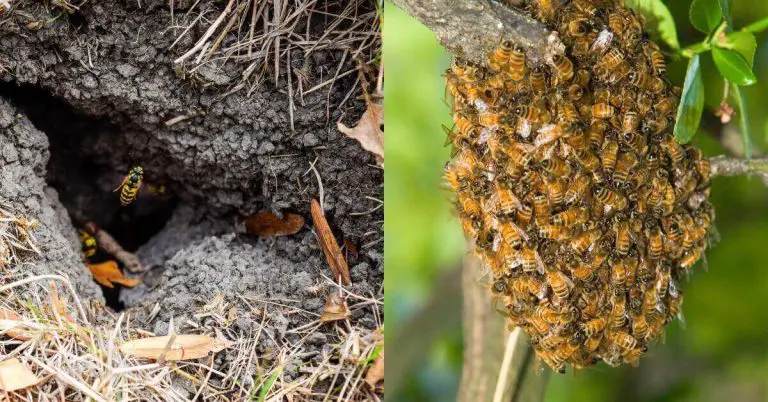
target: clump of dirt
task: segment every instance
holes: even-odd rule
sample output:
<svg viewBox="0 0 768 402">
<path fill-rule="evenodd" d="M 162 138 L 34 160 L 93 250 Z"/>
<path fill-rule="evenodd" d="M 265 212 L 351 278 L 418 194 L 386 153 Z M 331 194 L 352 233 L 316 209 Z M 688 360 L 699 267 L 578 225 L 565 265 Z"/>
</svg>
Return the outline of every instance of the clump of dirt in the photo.
<svg viewBox="0 0 768 402">
<path fill-rule="evenodd" d="M 321 328 L 316 319 L 331 288 L 329 268 L 309 227 L 290 237 L 260 239 L 240 232 L 238 222 L 260 210 L 300 213 L 310 224 L 309 201 L 323 193 L 325 213 L 339 241 L 348 240 L 360 249 L 358 261 L 349 261 L 354 284 L 346 290 L 372 301 L 350 302 L 353 326 L 372 330 L 381 324 L 379 300 L 383 298 L 383 208 L 383 173 L 373 157 L 335 129 L 337 119 L 353 123 L 366 109 L 356 98 L 356 74 L 349 74 L 316 91 L 289 99 L 285 86 L 290 73 L 280 72 L 276 81 L 268 79 L 249 94 L 178 76 L 172 67 L 174 35 L 167 34 L 171 12 L 163 2 L 85 3 L 74 13 L 51 20 L 43 18 L 53 12 L 34 2 L 20 1 L 0 18 L 0 138 L 6 137 L 0 150 L 7 167 L 3 167 L 0 195 L 39 220 L 41 252 L 34 273 L 65 272 L 83 298 L 103 298 L 83 263 L 75 230 L 91 221 L 114 236 L 126 250 L 137 253 L 145 269 L 140 287 L 106 295 L 110 305 L 141 317 L 146 329 L 165 336 L 172 320 L 176 332 L 222 331 L 231 339 L 251 336 L 257 331 L 268 330 L 273 337 L 261 338 L 256 353 L 271 361 L 285 345 L 303 346 L 308 355 L 291 361 L 297 367 L 315 358 L 324 348 L 345 343 L 345 335 L 329 324 Z M 313 52 L 308 87 L 327 81 L 342 61 L 345 69 L 356 68 L 358 61 L 345 55 L 348 50 L 330 48 Z M 162 192 L 142 192 L 134 203 L 123 209 L 113 190 L 132 166 L 144 167 L 146 188 L 163 188 Z M 25 27 L 32 15 L 47 21 L 39 31 Z M 199 4 L 202 9 L 216 9 L 218 5 L 211 1 Z M 220 363 L 235 359 L 224 350 Z M 227 74 L 227 64 L 210 74 Z M 327 391 L 335 385 L 326 379 L 321 387 Z M 295 380 L 303 376 L 297 371 L 290 374 Z"/>
</svg>

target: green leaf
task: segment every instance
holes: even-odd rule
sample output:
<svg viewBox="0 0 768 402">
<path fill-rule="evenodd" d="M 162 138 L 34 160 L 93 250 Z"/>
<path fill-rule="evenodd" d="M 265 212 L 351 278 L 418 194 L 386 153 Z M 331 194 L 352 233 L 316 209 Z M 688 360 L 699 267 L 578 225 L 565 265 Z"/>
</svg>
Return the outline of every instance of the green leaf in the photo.
<svg viewBox="0 0 768 402">
<path fill-rule="evenodd" d="M 750 67 L 744 57 L 738 52 L 734 50 L 717 48 L 712 48 L 712 54 L 715 64 L 723 78 L 738 85 L 744 86 L 756 83 L 756 78 Z"/>
<path fill-rule="evenodd" d="M 755 37 L 753 33 L 744 31 L 729 33 L 724 39 L 724 40 L 717 43 L 717 47 L 734 50 L 741 54 L 747 62 L 748 66 L 751 68 L 753 64 L 754 57 L 757 45 Z"/>
<path fill-rule="evenodd" d="M 723 18 L 723 13 L 718 0 L 694 0 L 691 4 L 689 14 L 689 18 L 693 26 L 700 31 L 706 34 L 711 34 L 714 30 L 721 22 Z"/>
<path fill-rule="evenodd" d="M 261 402 L 265 401 L 267 395 L 277 378 L 282 372 L 282 367 L 278 367 L 270 376 L 262 386 L 259 393 L 257 401 Z"/>
<path fill-rule="evenodd" d="M 734 84 L 731 88 L 738 107 L 739 119 L 742 134 L 743 148 L 746 159 L 751 159 L 752 155 L 752 146 L 749 122 L 747 114 L 745 96 L 738 86 Z"/>
<path fill-rule="evenodd" d="M 650 31 L 658 33 L 658 37 L 662 40 L 672 49 L 678 49 L 680 47 L 676 31 L 676 26 L 673 18 L 667 6 L 660 0 L 626 0 L 625 5 L 639 12 L 647 20 L 646 29 Z"/>
<path fill-rule="evenodd" d="M 674 128 L 674 135 L 676 140 L 680 143 L 687 143 L 693 138 L 698 129 L 704 105 L 704 88 L 701 76 L 700 61 L 700 56 L 697 54 L 690 58 L 687 70 L 683 89 Z"/>
<path fill-rule="evenodd" d="M 733 27 L 732 20 L 730 12 L 730 1 L 728 0 L 718 0 L 721 11 L 724 16 L 727 23 L 726 33 L 727 32 L 731 32 Z"/>
</svg>

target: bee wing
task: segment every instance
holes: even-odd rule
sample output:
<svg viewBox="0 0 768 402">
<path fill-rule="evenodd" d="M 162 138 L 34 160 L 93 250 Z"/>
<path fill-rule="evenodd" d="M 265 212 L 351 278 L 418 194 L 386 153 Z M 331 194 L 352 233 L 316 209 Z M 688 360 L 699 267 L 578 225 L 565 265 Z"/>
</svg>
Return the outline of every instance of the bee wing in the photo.
<svg viewBox="0 0 768 402">
<path fill-rule="evenodd" d="M 558 129 L 558 125 L 554 124 L 548 124 L 543 126 L 537 131 L 537 135 L 533 143 L 535 148 L 537 149 L 544 145 L 556 140 L 561 136 L 562 130 Z"/>
<path fill-rule="evenodd" d="M 511 221 L 507 223 L 510 224 L 514 229 L 518 231 L 521 236 L 522 239 L 526 241 L 529 240 L 529 237 L 527 233 L 521 228 L 513 222 L 512 223 Z M 537 252 L 537 256 L 538 258 L 538 254 Z M 519 199 L 518 202 L 519 204 Z"/>
<path fill-rule="evenodd" d="M 537 270 L 536 268 L 537 273 L 541 274 L 541 275 L 545 274 L 545 266 L 542 259 L 539 254 L 538 251 L 534 251 L 537 264 Z"/>
<path fill-rule="evenodd" d="M 115 192 L 119 190 L 125 185 L 128 180 L 128 176 L 124 177 L 120 185 L 113 190 L 113 192 Z"/>
</svg>

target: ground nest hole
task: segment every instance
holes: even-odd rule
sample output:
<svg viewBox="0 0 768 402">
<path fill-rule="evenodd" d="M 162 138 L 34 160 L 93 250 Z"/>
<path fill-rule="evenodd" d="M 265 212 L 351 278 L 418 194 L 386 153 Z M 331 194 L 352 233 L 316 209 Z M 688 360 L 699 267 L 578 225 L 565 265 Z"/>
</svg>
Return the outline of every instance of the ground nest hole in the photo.
<svg viewBox="0 0 768 402">
<path fill-rule="evenodd" d="M 148 177 L 133 203 L 125 207 L 121 205 L 119 192 L 112 191 L 121 183 L 129 168 L 119 170 L 116 166 L 103 162 L 112 159 L 116 161 L 133 161 L 133 166 L 141 165 L 141 158 L 130 154 L 130 150 L 112 149 L 108 157 L 94 154 L 93 141 L 104 135 L 124 135 L 123 127 L 102 116 L 92 116 L 77 110 L 52 94 L 36 86 L 0 83 L 0 96 L 12 102 L 18 110 L 25 114 L 37 129 L 46 134 L 49 140 L 50 157 L 46 177 L 48 184 L 57 190 L 61 202 L 67 210 L 75 228 L 86 229 L 90 222 L 100 229 L 108 232 L 126 251 L 135 252 L 153 236 L 165 227 L 177 204 L 177 199 L 166 190 L 167 183 L 153 182 Z M 120 298 L 121 286 L 116 284 L 114 288 L 102 288 L 107 305 L 118 312 L 124 308 Z M 114 258 L 99 247 L 94 254 L 86 259 L 88 263 L 104 262 Z"/>
</svg>

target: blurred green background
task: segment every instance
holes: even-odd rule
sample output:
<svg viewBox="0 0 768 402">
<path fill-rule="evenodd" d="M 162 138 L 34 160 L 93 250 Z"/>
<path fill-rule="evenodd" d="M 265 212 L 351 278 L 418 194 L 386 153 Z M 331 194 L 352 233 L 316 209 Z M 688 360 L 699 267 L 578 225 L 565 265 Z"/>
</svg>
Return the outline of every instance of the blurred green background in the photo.
<svg viewBox="0 0 768 402">
<path fill-rule="evenodd" d="M 452 125 L 441 75 L 452 59 L 437 43 L 431 32 L 390 3 L 385 4 L 384 45 L 386 80 L 387 165 L 385 175 L 386 306 L 388 355 L 387 399 L 395 401 L 454 400 L 460 375 L 462 354 L 461 301 L 455 273 L 465 252 L 463 236 L 441 184 L 441 173 L 450 151 L 443 146 L 445 138 L 441 125 Z M 707 252 L 708 271 L 699 264 L 689 282 L 684 283 L 686 328 L 674 321 L 667 330 L 665 342 L 653 346 L 638 368 L 613 369 L 603 365 L 577 372 L 551 376 L 545 401 L 646 401 L 768 401 L 768 189 L 756 178 L 714 178 L 711 198 L 717 212 L 716 225 L 722 240 Z M 759 83 L 745 89 L 756 152 L 767 150 L 768 98 L 768 36 L 760 33 L 754 67 Z M 768 14 L 768 1 L 732 0 L 731 9 L 736 30 Z M 704 38 L 687 21 L 688 1 L 668 2 L 676 23 L 683 48 Z M 722 82 L 708 53 L 703 58 L 708 113 L 712 113 L 722 97 Z M 693 141 L 708 155 L 727 153 L 720 144 L 718 133 L 701 130 Z M 686 61 L 669 62 L 670 78 L 681 86 Z M 427 304 L 430 313 L 421 314 Z"/>
</svg>

